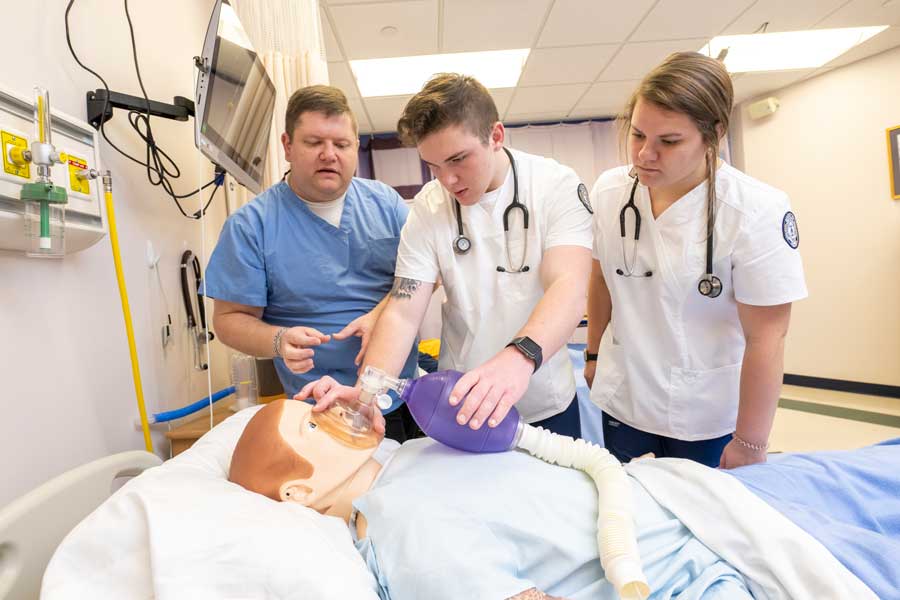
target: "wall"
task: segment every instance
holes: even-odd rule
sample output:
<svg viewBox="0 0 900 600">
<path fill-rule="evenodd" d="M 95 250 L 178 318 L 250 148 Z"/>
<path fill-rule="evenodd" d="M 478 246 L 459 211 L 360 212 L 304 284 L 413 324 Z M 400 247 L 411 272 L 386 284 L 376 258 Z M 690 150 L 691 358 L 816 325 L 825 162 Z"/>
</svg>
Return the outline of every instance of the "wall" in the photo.
<svg viewBox="0 0 900 600">
<path fill-rule="evenodd" d="M 802 253 L 810 297 L 794 305 L 784 368 L 787 373 L 900 386 L 900 222 L 900 202 L 890 199 L 885 129 L 900 124 L 900 47 L 828 72 L 773 93 L 782 103 L 776 114 L 757 121 L 749 120 L 745 103 L 736 109 L 734 142 L 741 150 L 735 153 L 737 165 L 753 176 L 788 191 L 798 220 Z"/>
<path fill-rule="evenodd" d="M 143 448 L 142 434 L 133 426 L 137 413 L 127 345 L 108 236 L 91 248 L 56 261 L 30 259 L 0 251 L 0 401 L 3 407 L 0 434 L 0 506 L 46 480 L 70 468 L 111 453 Z M 179 260 L 184 247 L 201 252 L 200 223 L 183 218 L 166 196 L 147 182 L 145 172 L 101 142 L 102 166 L 112 169 L 120 242 L 148 408 L 154 412 L 183 405 L 207 395 L 207 373 L 194 371 L 180 289 Z M 102 85 L 78 67 L 67 50 L 63 21 L 66 2 L 44 0 L 24 3 L 0 2 L 0 21 L 4 26 L 4 43 L 22 48 L 12 69 L 8 61 L 0 75 L 1 87 L 29 97 L 35 83 L 50 89 L 52 107 L 85 120 L 85 93 Z M 213 0 L 130 2 L 144 84 L 153 99 L 170 102 L 174 95 L 193 97 L 192 57 L 200 52 Z M 113 90 L 139 95 L 122 2 L 78 0 L 70 18 L 73 42 L 81 60 L 102 74 Z M 160 145 L 178 162 L 184 174 L 174 187 L 182 193 L 212 178 L 212 168 L 193 147 L 193 123 L 154 121 L 154 133 Z M 160 253 L 160 275 L 174 324 L 174 341 L 164 352 L 160 340 L 163 305 L 156 274 L 147 267 L 147 241 Z M 110 138 L 133 155 L 144 157 L 144 149 L 120 110 L 106 128 Z M 208 256 L 224 220 L 224 194 L 220 190 L 206 220 L 206 252 Z M 213 346 L 212 389 L 227 386 L 227 355 L 217 340 Z M 168 457 L 168 445 L 158 431 L 153 441 L 159 455 Z M 184 201 L 186 212 L 199 209 L 197 197 Z"/>
</svg>

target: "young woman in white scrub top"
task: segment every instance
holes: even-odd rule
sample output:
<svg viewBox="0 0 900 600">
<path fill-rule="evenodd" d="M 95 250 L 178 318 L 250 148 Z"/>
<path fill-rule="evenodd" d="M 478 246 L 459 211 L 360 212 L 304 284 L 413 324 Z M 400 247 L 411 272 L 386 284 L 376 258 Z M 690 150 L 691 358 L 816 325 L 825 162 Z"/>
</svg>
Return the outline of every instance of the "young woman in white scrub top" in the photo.
<svg viewBox="0 0 900 600">
<path fill-rule="evenodd" d="M 630 165 L 604 172 L 593 187 L 594 249 L 588 304 L 589 325 L 585 372 L 593 401 L 604 410 L 603 429 L 606 447 L 622 461 L 647 453 L 693 459 L 711 466 L 733 467 L 765 461 L 769 435 L 783 378 L 783 353 L 792 302 L 807 296 L 800 254 L 798 228 L 786 194 L 741 172 L 718 158 L 718 145 L 728 129 L 733 99 L 732 81 L 721 62 L 697 53 L 675 53 L 645 77 L 627 104 L 622 120 Z"/>
</svg>

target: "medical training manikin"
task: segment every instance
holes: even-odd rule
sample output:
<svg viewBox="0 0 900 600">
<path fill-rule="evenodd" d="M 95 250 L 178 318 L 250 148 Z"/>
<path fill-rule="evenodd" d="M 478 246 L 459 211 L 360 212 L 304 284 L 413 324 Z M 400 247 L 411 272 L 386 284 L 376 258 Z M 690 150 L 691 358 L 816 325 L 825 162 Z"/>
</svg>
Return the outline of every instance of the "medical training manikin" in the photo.
<svg viewBox="0 0 900 600">
<path fill-rule="evenodd" d="M 383 436 L 372 429 L 370 416 L 389 388 L 397 391 L 424 432 L 441 443 L 467 452 L 498 452 L 520 448 L 547 462 L 582 470 L 594 480 L 598 490 L 598 541 L 601 563 L 606 577 L 615 587 L 621 598 L 647 598 L 650 591 L 642 571 L 631 507 L 630 490 L 626 474 L 620 463 L 604 449 L 592 444 L 533 427 L 521 421 L 515 407 L 497 427 L 474 430 L 456 422 L 455 408 L 448 403 L 448 396 L 461 374 L 452 370 L 430 374 L 415 380 L 396 380 L 369 366 L 361 379 L 362 389 L 357 404 L 335 404 L 325 412 L 317 413 L 307 403 L 288 400 L 276 401 L 261 409 L 249 422 L 234 451 L 229 477 L 231 481 L 276 500 L 297 502 L 327 515 L 338 516 L 349 522 L 353 500 L 371 487 L 381 469 L 381 464 L 372 458 Z"/>
</svg>

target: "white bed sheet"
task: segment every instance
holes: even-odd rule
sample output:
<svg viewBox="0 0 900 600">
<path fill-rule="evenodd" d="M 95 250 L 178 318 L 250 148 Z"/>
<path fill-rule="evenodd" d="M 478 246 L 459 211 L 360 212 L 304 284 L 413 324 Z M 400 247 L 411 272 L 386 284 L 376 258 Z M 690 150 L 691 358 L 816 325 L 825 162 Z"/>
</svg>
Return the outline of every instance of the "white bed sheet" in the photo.
<svg viewBox="0 0 900 600">
<path fill-rule="evenodd" d="M 80 598 L 128 600 L 152 598 L 171 599 L 303 598 L 376 600 L 376 582 L 355 548 L 345 522 L 294 504 L 275 502 L 226 480 L 232 452 L 247 422 L 259 407 L 251 407 L 232 416 L 203 437 L 187 451 L 127 483 L 81 523 L 65 539 L 52 558 L 43 578 L 41 600 Z"/>
</svg>

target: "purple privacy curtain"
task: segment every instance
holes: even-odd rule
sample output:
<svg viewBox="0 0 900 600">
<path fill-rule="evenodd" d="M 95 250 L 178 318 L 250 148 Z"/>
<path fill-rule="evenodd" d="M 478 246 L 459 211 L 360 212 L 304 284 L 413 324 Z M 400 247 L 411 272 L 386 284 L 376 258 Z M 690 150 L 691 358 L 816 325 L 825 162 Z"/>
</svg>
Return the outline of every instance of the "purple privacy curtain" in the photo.
<svg viewBox="0 0 900 600">
<path fill-rule="evenodd" d="M 405 200 L 411 200 L 431 177 L 427 165 L 420 160 L 415 148 L 405 148 L 394 134 L 361 135 L 360 142 L 358 176 L 373 179 L 377 179 L 393 187 Z"/>
</svg>

